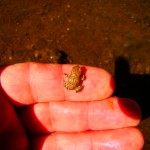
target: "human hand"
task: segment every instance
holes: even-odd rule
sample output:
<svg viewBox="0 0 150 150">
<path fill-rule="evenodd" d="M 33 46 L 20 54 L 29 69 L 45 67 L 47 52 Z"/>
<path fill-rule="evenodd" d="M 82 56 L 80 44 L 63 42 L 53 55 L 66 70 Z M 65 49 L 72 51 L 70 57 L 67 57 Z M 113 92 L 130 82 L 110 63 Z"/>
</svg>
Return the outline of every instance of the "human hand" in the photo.
<svg viewBox="0 0 150 150">
<path fill-rule="evenodd" d="M 59 150 L 57 149 L 66 150 L 94 150 L 99 149 L 104 150 L 108 149 L 115 150 L 141 150 L 144 143 L 142 133 L 134 126 L 137 126 L 141 117 L 141 113 L 139 108 L 135 102 L 129 99 L 113 97 L 111 97 L 115 87 L 113 77 L 103 69 L 85 66 L 86 70 L 85 74 L 86 78 L 83 82 L 84 89 L 78 93 L 72 90 L 65 90 L 63 83 L 63 73 L 69 73 L 73 65 L 63 65 L 31 63 L 24 63 L 8 66 L 1 71 L 0 109 L 0 149 L 23 150 L 29 149 L 36 150 Z"/>
</svg>

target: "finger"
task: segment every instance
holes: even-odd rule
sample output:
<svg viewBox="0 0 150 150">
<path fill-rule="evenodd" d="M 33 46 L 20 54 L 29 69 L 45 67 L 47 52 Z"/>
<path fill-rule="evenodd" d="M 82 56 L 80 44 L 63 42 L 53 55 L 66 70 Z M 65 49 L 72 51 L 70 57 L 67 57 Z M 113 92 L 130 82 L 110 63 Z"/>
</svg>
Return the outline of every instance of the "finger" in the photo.
<svg viewBox="0 0 150 150">
<path fill-rule="evenodd" d="M 23 108 L 22 107 L 19 113 L 20 114 L 26 128 L 28 128 L 30 132 L 34 133 L 39 134 L 47 133 L 57 131 L 76 132 L 90 130 L 102 130 L 120 128 L 131 126 L 137 126 L 139 122 L 141 117 L 141 113 L 140 109 L 136 103 L 132 100 L 128 99 L 113 97 L 107 99 L 102 101 L 80 102 L 74 102 L 64 101 L 60 102 L 40 103 L 36 104 L 29 107 Z"/>
<path fill-rule="evenodd" d="M 48 136 L 39 137 L 35 138 L 34 139 L 32 142 L 32 150 L 43 150 L 41 149 L 47 150 L 52 149 L 50 150 L 55 150 L 59 149 L 64 150 L 73 150 L 71 149 L 78 150 L 89 150 L 93 149 L 108 150 L 138 150 L 142 149 L 144 141 L 141 133 L 138 129 L 129 127 L 131 128 L 126 128 L 113 130 L 101 131 L 97 131 L 74 133 L 55 133 Z"/>
<path fill-rule="evenodd" d="M 6 98 L 0 90 L 0 149 L 9 149 L 13 150 L 28 149 L 28 142 L 27 137 L 25 131 L 18 118 L 17 117 L 16 113 L 14 109 L 10 103 L 8 102 Z"/>
<path fill-rule="evenodd" d="M 64 73 L 70 73 L 71 70 L 74 65 L 63 65 L 32 63 L 24 63 L 20 64 L 17 64 L 9 66 L 4 69 L 1 74 L 1 85 L 6 94 L 11 98 L 13 103 L 25 105 L 28 104 L 32 104 L 38 102 L 59 101 L 61 100 L 78 101 L 99 100 L 104 99 L 108 97 L 113 93 L 114 89 L 114 79 L 109 73 L 102 69 L 86 66 L 84 66 L 85 70 L 84 73 L 86 77 L 86 78 L 83 82 L 83 86 L 84 86 L 83 90 L 77 93 L 76 94 L 74 90 L 66 90 L 64 87 Z"/>
</svg>

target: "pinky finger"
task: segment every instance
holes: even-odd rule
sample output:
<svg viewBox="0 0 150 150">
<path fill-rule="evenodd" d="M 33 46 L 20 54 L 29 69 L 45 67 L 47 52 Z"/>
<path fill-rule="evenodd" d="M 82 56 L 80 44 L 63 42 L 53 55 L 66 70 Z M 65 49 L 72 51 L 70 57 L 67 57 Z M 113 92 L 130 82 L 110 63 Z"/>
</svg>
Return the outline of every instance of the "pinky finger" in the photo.
<svg viewBox="0 0 150 150">
<path fill-rule="evenodd" d="M 57 149 L 66 150 L 85 150 L 121 150 L 141 150 L 143 146 L 144 142 L 143 137 L 141 133 L 138 129 L 132 127 L 130 128 L 125 128 L 112 130 L 100 131 L 90 131 L 78 133 L 54 133 L 50 135 L 46 136 L 43 136 L 35 137 L 32 142 L 32 149 L 35 150 L 50 150 L 48 149 L 55 150 L 59 150 Z"/>
</svg>

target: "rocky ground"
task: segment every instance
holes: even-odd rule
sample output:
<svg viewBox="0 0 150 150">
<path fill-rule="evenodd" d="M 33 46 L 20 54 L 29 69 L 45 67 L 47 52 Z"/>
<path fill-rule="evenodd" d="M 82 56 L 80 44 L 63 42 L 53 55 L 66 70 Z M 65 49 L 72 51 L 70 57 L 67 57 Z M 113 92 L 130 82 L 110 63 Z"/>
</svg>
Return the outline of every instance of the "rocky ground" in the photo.
<svg viewBox="0 0 150 150">
<path fill-rule="evenodd" d="M 150 0 L 115 0 L 111 1 L 107 0 L 96 0 L 94 1 L 90 0 L 86 1 L 80 0 L 57 0 L 57 2 L 53 0 L 23 0 L 25 1 L 17 0 L 0 0 L 0 65 L 17 63 L 20 62 L 33 61 L 47 63 L 75 63 L 100 67 L 105 69 L 114 75 L 117 85 L 115 95 L 127 97 L 135 99 L 139 104 L 143 113 L 143 119 L 139 126 L 140 130 L 144 133 L 145 141 L 145 145 L 144 150 L 150 149 L 150 120 L 149 101 L 150 97 L 149 93 L 150 77 Z"/>
</svg>

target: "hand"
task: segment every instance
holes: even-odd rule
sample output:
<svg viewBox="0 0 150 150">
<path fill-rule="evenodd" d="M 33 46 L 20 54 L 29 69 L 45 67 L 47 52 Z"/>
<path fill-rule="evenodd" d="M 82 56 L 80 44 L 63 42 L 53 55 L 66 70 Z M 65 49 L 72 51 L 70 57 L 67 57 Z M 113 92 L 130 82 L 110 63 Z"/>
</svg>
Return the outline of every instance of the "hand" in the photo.
<svg viewBox="0 0 150 150">
<path fill-rule="evenodd" d="M 133 100 L 122 98 L 110 97 L 114 91 L 115 86 L 113 77 L 103 69 L 85 66 L 85 74 L 86 78 L 83 82 L 84 89 L 77 93 L 74 91 L 65 89 L 63 83 L 63 73 L 70 73 L 71 69 L 73 65 L 63 65 L 31 63 L 22 63 L 8 66 L 1 71 L 0 111 L 0 149 L 23 150 L 29 149 L 36 150 L 59 150 L 57 149 L 66 150 L 94 150 L 98 149 L 125 150 L 138 150 L 142 149 L 143 143 L 143 137 L 140 131 L 136 127 L 140 121 L 141 115 L 139 107 Z"/>
</svg>

